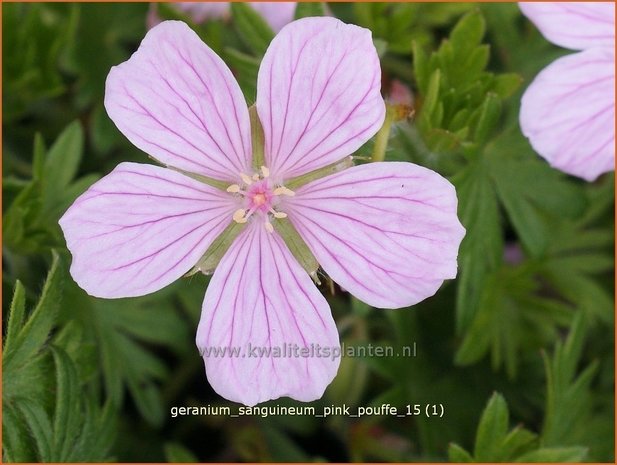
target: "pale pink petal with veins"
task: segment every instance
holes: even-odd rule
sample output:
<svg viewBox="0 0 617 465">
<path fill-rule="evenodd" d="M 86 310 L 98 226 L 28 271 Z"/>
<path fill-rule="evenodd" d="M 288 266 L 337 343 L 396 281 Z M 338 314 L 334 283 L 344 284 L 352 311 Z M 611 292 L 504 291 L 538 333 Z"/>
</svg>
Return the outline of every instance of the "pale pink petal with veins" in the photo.
<svg viewBox="0 0 617 465">
<path fill-rule="evenodd" d="M 112 68 L 106 81 L 105 104 L 107 112 L 116 125 L 131 142 L 163 164 L 222 180 L 231 180 L 250 167 L 252 154 L 248 109 L 240 88 L 228 67 L 185 23 L 177 21 L 165 21 L 149 31 L 138 49 L 128 61 Z"/>
<path fill-rule="evenodd" d="M 615 43 L 615 2 L 522 2 L 518 4 L 522 11 L 536 26 L 549 41 L 566 48 L 577 50 L 600 47 L 614 49 Z"/>
<path fill-rule="evenodd" d="M 295 197 L 288 201 L 287 211 L 289 218 L 329 276 L 351 293 L 372 306 L 384 308 L 398 308 L 412 305 L 434 294 L 445 280 L 456 277 L 458 248 L 465 232 L 457 217 L 457 199 L 454 187 L 445 179 L 431 170 L 409 163 L 388 162 L 360 165 L 312 182 L 298 189 Z"/>
<path fill-rule="evenodd" d="M 138 296 L 154 292 L 173 282 L 191 269 L 215 239 L 231 221 L 236 202 L 223 192 L 171 170 L 150 165 L 131 163 L 121 163 L 109 174 L 96 183 L 77 199 L 59 221 L 73 258 L 70 271 L 76 282 L 92 296 L 110 298 Z"/>
<path fill-rule="evenodd" d="M 592 181 L 603 173 L 614 170 L 615 162 L 615 67 L 613 51 L 598 49 L 594 49 L 562 57 L 544 69 L 534 80 L 525 92 L 521 103 L 520 122 L 523 133 L 528 137 L 533 148 L 553 166 L 567 173 Z"/>
<path fill-rule="evenodd" d="M 369 30 L 344 23 L 334 18 L 319 17 L 295 21 L 282 29 L 269 46 L 259 69 L 256 106 L 264 130 L 266 161 L 274 177 L 290 178 L 334 163 L 351 154 L 372 137 L 382 125 L 385 115 L 385 105 L 381 96 L 381 72 L 378 57 Z"/>
<path fill-rule="evenodd" d="M 205 362 L 206 372 L 209 382 L 218 393 L 228 399 L 250 405 L 285 396 L 302 401 L 319 399 L 336 374 L 340 359 L 329 356 L 318 356 L 317 347 L 329 350 L 340 347 L 338 333 L 327 302 L 276 232 L 270 233 L 256 223 L 252 223 L 238 238 L 226 253 L 216 270 L 207 289 L 196 340 Z M 214 356 L 211 349 L 236 348 L 243 351 L 238 355 Z M 307 350 L 307 356 L 293 355 L 293 347 Z M 251 356 L 249 345 L 255 350 Z M 278 347 L 279 356 L 275 356 Z"/>
</svg>

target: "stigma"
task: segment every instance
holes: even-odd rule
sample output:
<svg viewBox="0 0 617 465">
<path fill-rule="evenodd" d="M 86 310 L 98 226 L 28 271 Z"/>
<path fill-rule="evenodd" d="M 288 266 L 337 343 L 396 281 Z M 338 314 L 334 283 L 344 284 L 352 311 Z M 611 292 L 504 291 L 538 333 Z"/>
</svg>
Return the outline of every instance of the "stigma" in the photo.
<svg viewBox="0 0 617 465">
<path fill-rule="evenodd" d="M 274 228 L 270 220 L 287 218 L 287 214 L 279 209 L 284 205 L 283 198 L 296 196 L 294 192 L 280 183 L 274 182 L 270 177 L 270 170 L 263 165 L 258 172 L 250 174 L 244 173 L 239 173 L 239 183 L 228 186 L 226 191 L 241 198 L 243 203 L 243 208 L 238 209 L 234 212 L 232 217 L 235 222 L 241 224 L 247 223 L 250 219 L 254 219 L 263 223 L 264 227 L 270 233 L 274 233 Z"/>
</svg>

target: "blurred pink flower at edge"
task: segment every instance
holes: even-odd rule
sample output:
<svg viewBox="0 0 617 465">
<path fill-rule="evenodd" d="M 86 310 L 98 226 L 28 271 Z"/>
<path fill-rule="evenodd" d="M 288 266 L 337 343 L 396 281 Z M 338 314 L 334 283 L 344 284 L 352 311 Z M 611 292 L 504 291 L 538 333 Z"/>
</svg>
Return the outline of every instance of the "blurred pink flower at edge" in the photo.
<svg viewBox="0 0 617 465">
<path fill-rule="evenodd" d="M 169 4 L 177 9 L 187 14 L 195 24 L 200 24 L 210 19 L 227 19 L 230 15 L 230 2 L 179 2 Z M 254 10 L 260 13 L 265 20 L 270 26 L 274 32 L 280 31 L 283 27 L 294 19 L 296 2 L 247 2 Z M 152 3 L 148 12 L 147 21 L 148 29 L 162 22 L 157 12 L 157 3 Z"/>
<path fill-rule="evenodd" d="M 614 2 L 598 3 L 558 3 L 554 2 L 538 3 L 519 3 L 522 11 L 536 26 L 547 39 L 557 45 L 581 52 L 559 58 L 542 70 L 526 90 L 522 98 L 520 116 L 521 129 L 535 150 L 554 167 L 569 174 L 592 181 L 602 174 L 614 170 L 615 162 L 615 8 Z"/>
</svg>

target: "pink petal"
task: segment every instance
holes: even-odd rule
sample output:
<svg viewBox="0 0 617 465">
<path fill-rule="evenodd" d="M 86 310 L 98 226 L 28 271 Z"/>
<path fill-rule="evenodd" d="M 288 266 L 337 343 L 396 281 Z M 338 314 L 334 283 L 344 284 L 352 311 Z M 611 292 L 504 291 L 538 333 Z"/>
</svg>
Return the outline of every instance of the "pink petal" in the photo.
<svg viewBox="0 0 617 465">
<path fill-rule="evenodd" d="M 175 8 L 188 14 L 193 21 L 198 24 L 210 19 L 224 19 L 228 17 L 230 7 L 229 2 L 181 2 L 172 4 Z"/>
<path fill-rule="evenodd" d="M 288 178 L 302 174 L 338 161 L 360 147 L 381 127 L 385 114 L 385 105 L 380 94 L 381 80 L 380 64 L 369 30 L 343 23 L 335 18 L 315 17 L 295 21 L 282 29 L 269 46 L 259 70 L 256 106 L 264 129 L 267 164 L 274 176 Z"/>
<path fill-rule="evenodd" d="M 368 164 L 351 168 L 310 183 L 296 191 L 296 196 L 286 201 L 286 211 L 294 225 L 326 272 L 345 289 L 372 306 L 386 308 L 398 308 L 412 305 L 434 294 L 445 279 L 454 278 L 457 271 L 457 257 L 459 245 L 464 235 L 464 230 L 457 217 L 457 200 L 454 186 L 435 172 L 410 163 L 389 162 Z"/>
<path fill-rule="evenodd" d="M 282 27 L 294 20 L 296 6 L 296 2 L 250 2 L 251 7 L 255 10 L 260 13 L 273 30 L 276 32 L 280 31 Z"/>
<path fill-rule="evenodd" d="M 158 290 L 179 278 L 195 264 L 213 241 L 230 222 L 236 207 L 232 197 L 223 192 L 171 170 L 154 166 L 131 163 L 121 163 L 108 175 L 96 183 L 76 200 L 60 220 L 68 247 L 73 256 L 71 274 L 77 283 L 90 294 L 97 297 L 114 298 L 144 295 Z"/>
<path fill-rule="evenodd" d="M 563 47 L 579 50 L 595 47 L 606 47 L 614 50 L 615 44 L 615 6 L 613 2 L 523 2 L 519 4 L 522 11 L 536 26 L 548 40 Z"/>
<path fill-rule="evenodd" d="M 523 95 L 520 114 L 520 124 L 523 132 L 529 139 L 533 148 L 553 166 L 567 173 L 592 181 L 602 173 L 614 170 L 615 142 L 615 65 L 613 51 L 595 49 L 574 54 L 560 58 L 543 70 L 530 85 Z"/>
<path fill-rule="evenodd" d="M 237 238 L 219 264 L 207 289 L 197 335 L 197 344 L 204 359 L 209 382 L 218 393 L 228 399 L 250 405 L 285 396 L 302 401 L 319 399 L 336 374 L 340 358 L 318 355 L 314 348 L 331 349 L 340 347 L 337 330 L 326 301 L 314 285 L 308 275 L 295 260 L 278 234 L 269 232 L 258 222 L 254 222 Z M 290 356 L 284 349 L 291 350 L 295 347 L 314 351 L 311 356 Z M 217 354 L 211 351 L 226 348 L 242 350 L 241 355 Z M 249 346 L 255 348 L 272 351 L 257 357 L 250 355 Z M 276 356 L 277 347 L 281 352 Z"/>
<path fill-rule="evenodd" d="M 111 119 L 132 143 L 166 165 L 223 180 L 235 180 L 240 172 L 249 171 L 252 155 L 248 109 L 241 91 L 231 72 L 220 58 L 184 23 L 177 21 L 164 21 L 150 30 L 137 50 L 128 61 L 112 68 L 106 82 L 105 106 Z"/>
</svg>

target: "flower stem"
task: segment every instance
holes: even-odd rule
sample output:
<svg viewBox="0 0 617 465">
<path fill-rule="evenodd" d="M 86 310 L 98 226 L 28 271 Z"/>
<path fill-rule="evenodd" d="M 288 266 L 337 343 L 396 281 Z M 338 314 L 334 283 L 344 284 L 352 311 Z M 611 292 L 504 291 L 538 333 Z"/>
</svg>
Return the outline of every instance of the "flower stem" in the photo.
<svg viewBox="0 0 617 465">
<path fill-rule="evenodd" d="M 394 118 L 393 112 L 388 104 L 386 107 L 386 114 L 384 122 L 381 128 L 378 132 L 375 139 L 375 143 L 372 155 L 371 162 L 381 162 L 385 160 L 385 156 L 391 129 Z"/>
</svg>

